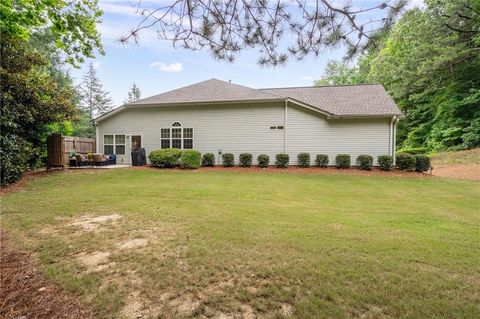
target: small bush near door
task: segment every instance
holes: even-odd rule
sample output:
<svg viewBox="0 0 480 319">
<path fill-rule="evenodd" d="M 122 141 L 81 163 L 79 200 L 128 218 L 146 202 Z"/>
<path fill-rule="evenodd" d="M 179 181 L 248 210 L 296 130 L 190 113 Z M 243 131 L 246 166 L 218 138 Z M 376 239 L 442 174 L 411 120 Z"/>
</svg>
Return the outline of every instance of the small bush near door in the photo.
<svg viewBox="0 0 480 319">
<path fill-rule="evenodd" d="M 416 161 L 414 156 L 410 154 L 406 153 L 398 153 L 396 157 L 396 165 L 399 169 L 407 171 L 415 171 L 416 167 Z"/>
<path fill-rule="evenodd" d="M 245 167 L 251 167 L 252 165 L 252 154 L 248 153 L 243 153 L 239 155 L 239 160 L 240 166 Z"/>
<path fill-rule="evenodd" d="M 183 150 L 180 159 L 180 167 L 184 169 L 196 169 L 200 167 L 201 161 L 201 153 L 195 150 Z"/>
<path fill-rule="evenodd" d="M 416 165 L 416 171 L 419 172 L 424 172 L 429 170 L 431 165 L 429 156 L 423 155 L 417 154 L 419 155 L 415 155 Z"/>
<path fill-rule="evenodd" d="M 204 153 L 202 157 L 202 166 L 205 167 L 211 167 L 215 166 L 215 155 L 212 153 Z"/>
<path fill-rule="evenodd" d="M 329 159 L 328 155 L 324 154 L 318 154 L 316 157 L 316 166 L 320 167 L 324 167 L 324 168 L 328 167 Z"/>
<path fill-rule="evenodd" d="M 222 162 L 224 167 L 233 167 L 234 165 L 234 155 L 231 153 L 226 153 L 222 154 Z"/>
<path fill-rule="evenodd" d="M 377 161 L 379 166 L 381 170 L 388 171 L 390 171 L 393 166 L 393 157 L 388 155 L 380 155 L 382 156 L 378 156 Z"/>
<path fill-rule="evenodd" d="M 180 149 L 171 148 L 167 149 L 156 150 L 152 151 L 149 155 L 149 159 L 152 165 L 158 167 L 165 168 L 169 168 L 178 166 L 180 157 L 182 153 Z"/>
<path fill-rule="evenodd" d="M 269 166 L 270 159 L 268 155 L 266 154 L 260 154 L 257 158 L 258 166 L 262 168 L 265 168 Z"/>
<path fill-rule="evenodd" d="M 299 166 L 304 167 L 309 167 L 310 165 L 310 154 L 308 153 L 299 153 L 297 156 L 297 161 Z"/>
<path fill-rule="evenodd" d="M 289 164 L 289 156 L 288 154 L 280 153 L 281 154 L 276 154 L 276 160 L 275 164 L 277 168 L 287 168 Z"/>
<path fill-rule="evenodd" d="M 359 155 L 356 160 L 356 163 L 359 169 L 364 170 L 371 170 L 373 165 L 373 157 L 369 155 Z"/>
<path fill-rule="evenodd" d="M 351 166 L 351 160 L 350 155 L 346 154 L 338 154 L 336 157 L 336 167 L 341 169 L 348 168 Z"/>
</svg>

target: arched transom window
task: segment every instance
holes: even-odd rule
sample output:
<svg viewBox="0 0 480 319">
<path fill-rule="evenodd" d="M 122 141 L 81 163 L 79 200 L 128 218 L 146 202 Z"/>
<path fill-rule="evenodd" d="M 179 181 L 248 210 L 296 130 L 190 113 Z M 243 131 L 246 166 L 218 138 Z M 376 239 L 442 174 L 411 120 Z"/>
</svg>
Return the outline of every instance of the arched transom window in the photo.
<svg viewBox="0 0 480 319">
<path fill-rule="evenodd" d="M 161 128 L 161 149 L 168 148 L 189 149 L 193 149 L 193 128 L 184 128 L 180 122 L 173 122 L 170 128 Z"/>
</svg>

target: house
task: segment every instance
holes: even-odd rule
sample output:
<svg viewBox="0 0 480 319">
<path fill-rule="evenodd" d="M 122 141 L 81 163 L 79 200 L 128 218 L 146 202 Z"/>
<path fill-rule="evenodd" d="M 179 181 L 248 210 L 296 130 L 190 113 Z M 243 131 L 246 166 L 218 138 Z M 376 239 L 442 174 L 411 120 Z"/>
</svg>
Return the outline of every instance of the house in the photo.
<svg viewBox="0 0 480 319">
<path fill-rule="evenodd" d="M 97 152 L 117 155 L 117 163 L 131 163 L 130 150 L 134 147 L 145 147 L 147 154 L 153 150 L 163 148 L 196 149 L 202 153 L 211 152 L 219 159 L 221 153 L 234 153 L 237 164 L 239 154 L 245 152 L 253 154 L 254 160 L 261 153 L 269 154 L 272 163 L 277 153 L 286 153 L 290 155 L 290 164 L 296 165 L 297 153 L 306 152 L 311 153 L 312 165 L 316 154 L 328 154 L 333 166 L 335 156 L 340 153 L 351 154 L 353 164 L 359 154 L 369 154 L 375 158 L 379 155 L 394 155 L 395 147 L 396 124 L 402 113 L 383 87 L 377 84 L 254 89 L 215 79 L 211 79 L 123 105 L 95 119 L 97 144 Z"/>
</svg>

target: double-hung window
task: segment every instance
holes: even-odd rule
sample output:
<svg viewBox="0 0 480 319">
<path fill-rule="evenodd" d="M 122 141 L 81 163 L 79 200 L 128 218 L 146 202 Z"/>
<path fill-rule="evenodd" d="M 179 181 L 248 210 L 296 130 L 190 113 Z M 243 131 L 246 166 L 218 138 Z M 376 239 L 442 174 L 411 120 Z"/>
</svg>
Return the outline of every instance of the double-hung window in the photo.
<svg viewBox="0 0 480 319">
<path fill-rule="evenodd" d="M 167 148 L 188 149 L 193 149 L 194 144 L 193 142 L 194 132 L 193 128 L 183 128 L 180 122 L 174 122 L 170 128 L 161 128 L 161 149 Z"/>
<path fill-rule="evenodd" d="M 126 143 L 125 135 L 121 135 L 107 134 L 108 135 L 104 135 L 104 154 L 110 154 L 125 155 Z"/>
</svg>

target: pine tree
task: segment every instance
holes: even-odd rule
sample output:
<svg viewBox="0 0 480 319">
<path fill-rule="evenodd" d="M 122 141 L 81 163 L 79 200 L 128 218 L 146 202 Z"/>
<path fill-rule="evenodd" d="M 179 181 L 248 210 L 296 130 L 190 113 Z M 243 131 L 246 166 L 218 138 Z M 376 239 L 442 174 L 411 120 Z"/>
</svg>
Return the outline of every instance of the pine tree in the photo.
<svg viewBox="0 0 480 319">
<path fill-rule="evenodd" d="M 134 102 L 140 99 L 141 97 L 141 92 L 134 82 L 128 93 L 128 97 L 127 98 L 124 102 L 126 104 Z"/>
<path fill-rule="evenodd" d="M 91 119 L 112 109 L 112 101 L 109 96 L 109 92 L 103 90 L 103 86 L 100 80 L 97 76 L 96 71 L 92 63 L 90 63 L 89 68 L 87 72 L 83 77 L 83 81 L 80 88 L 81 94 L 81 100 L 80 107 Z"/>
</svg>

